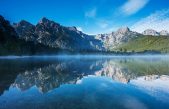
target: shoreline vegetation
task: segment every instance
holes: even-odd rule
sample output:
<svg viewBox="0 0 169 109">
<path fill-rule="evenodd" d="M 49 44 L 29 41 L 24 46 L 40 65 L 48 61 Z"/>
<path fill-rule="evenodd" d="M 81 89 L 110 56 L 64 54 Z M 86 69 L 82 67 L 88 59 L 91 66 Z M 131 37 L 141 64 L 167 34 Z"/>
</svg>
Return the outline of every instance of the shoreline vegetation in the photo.
<svg viewBox="0 0 169 109">
<path fill-rule="evenodd" d="M 30 53 L 23 54 L 25 53 L 21 54 L 19 53 L 18 55 L 17 53 L 15 54 L 14 52 L 10 54 L 11 53 L 3 55 L 0 53 L 0 57 L 7 56 L 60 56 L 71 55 L 69 56 L 74 55 L 74 56 L 78 55 L 82 55 L 80 56 L 85 55 L 83 56 L 88 55 L 93 55 L 108 56 L 130 56 L 141 55 L 145 56 L 143 55 L 168 55 L 169 53 L 162 53 L 158 51 L 150 51 L 146 50 L 142 52 L 118 52 L 120 51 L 114 52 L 110 51 L 110 52 L 99 51 L 85 52 L 70 52 L 66 51 L 58 52 L 57 51 L 53 52 L 51 51 L 47 53 L 43 52 L 35 53 L 36 52 L 29 54 Z"/>
</svg>

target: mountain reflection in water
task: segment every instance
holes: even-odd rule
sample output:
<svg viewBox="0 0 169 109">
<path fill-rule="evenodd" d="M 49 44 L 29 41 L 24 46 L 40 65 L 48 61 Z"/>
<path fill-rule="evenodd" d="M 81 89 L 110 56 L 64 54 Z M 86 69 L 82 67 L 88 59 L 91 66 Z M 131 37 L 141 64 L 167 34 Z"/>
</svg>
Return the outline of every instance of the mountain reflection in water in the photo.
<svg viewBox="0 0 169 109">
<path fill-rule="evenodd" d="M 148 57 L 138 57 L 106 58 L 42 58 L 38 58 L 28 57 L 30 58 L 6 59 L 0 59 L 0 90 L 1 94 L 0 99 L 0 108 L 11 109 L 26 109 L 34 108 L 47 109 L 45 108 L 53 109 L 57 108 L 62 109 L 112 109 L 136 109 L 152 109 L 169 108 L 169 58 L 163 57 L 156 57 L 152 58 Z"/>
</svg>

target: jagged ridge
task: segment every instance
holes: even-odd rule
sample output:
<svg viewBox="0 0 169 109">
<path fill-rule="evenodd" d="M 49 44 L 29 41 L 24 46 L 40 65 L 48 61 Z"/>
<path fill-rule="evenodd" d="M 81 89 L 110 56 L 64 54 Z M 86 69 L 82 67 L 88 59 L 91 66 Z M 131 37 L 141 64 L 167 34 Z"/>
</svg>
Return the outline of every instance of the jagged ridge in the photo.
<svg viewBox="0 0 169 109">
<path fill-rule="evenodd" d="M 101 41 L 97 40 L 92 36 L 90 36 L 81 32 L 76 29 L 76 27 L 65 27 L 53 21 L 49 20 L 46 18 L 42 18 L 37 25 L 33 25 L 28 22 L 24 21 L 19 22 L 19 23 L 14 25 L 14 27 L 20 39 L 23 39 L 27 41 L 32 41 L 46 45 L 47 45 L 54 48 L 58 48 L 66 50 L 75 51 L 96 51 L 103 50 L 102 44 Z"/>
</svg>

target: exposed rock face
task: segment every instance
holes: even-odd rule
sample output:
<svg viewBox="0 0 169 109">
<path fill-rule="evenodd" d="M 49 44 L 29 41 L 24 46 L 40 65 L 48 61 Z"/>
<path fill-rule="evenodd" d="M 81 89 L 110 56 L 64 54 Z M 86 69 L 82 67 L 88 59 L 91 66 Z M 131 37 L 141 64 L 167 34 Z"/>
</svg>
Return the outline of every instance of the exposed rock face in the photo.
<svg viewBox="0 0 169 109">
<path fill-rule="evenodd" d="M 1 56 L 12 55 L 31 55 L 47 53 L 52 53 L 52 52 L 56 54 L 57 50 L 61 50 L 59 49 L 54 49 L 45 45 L 38 43 L 33 42 L 36 37 L 35 36 L 32 32 L 34 30 L 34 26 L 29 23 L 25 21 L 22 21 L 18 24 L 22 29 L 21 33 L 20 31 L 20 27 L 18 30 L 25 39 L 25 40 L 18 39 L 20 38 L 16 32 L 15 30 L 10 23 L 1 16 L 0 17 L 0 54 Z M 31 38 L 27 38 L 28 35 Z M 17 26 L 16 24 L 15 26 Z"/>
<path fill-rule="evenodd" d="M 169 34 L 169 32 L 165 30 L 161 30 L 163 31 L 160 31 L 160 35 L 164 36 L 168 36 Z"/>
<path fill-rule="evenodd" d="M 116 33 L 117 35 L 122 34 L 126 34 L 131 31 L 130 30 L 128 27 L 122 27 L 124 28 L 119 28 Z"/>
<path fill-rule="evenodd" d="M 157 30 L 150 29 L 145 30 L 142 34 L 145 35 L 157 36 L 161 36 L 159 35 L 164 36 L 168 36 L 169 34 L 167 30 L 163 30 L 159 32 L 155 31 Z"/>
<path fill-rule="evenodd" d="M 109 34 L 102 34 L 96 35 L 96 38 L 99 39 L 104 42 L 104 44 L 105 48 L 110 49 L 108 48 L 113 48 L 124 42 L 126 42 L 133 38 L 137 37 L 138 35 L 139 37 L 139 33 L 131 31 L 130 30 L 128 27 L 126 27 L 118 29 L 116 32 L 113 32 Z"/>
<path fill-rule="evenodd" d="M 141 34 L 146 35 L 159 36 L 160 34 L 156 31 L 152 29 L 148 29 L 146 30 Z"/>
<path fill-rule="evenodd" d="M 163 30 L 160 32 L 158 32 L 152 29 L 148 29 L 143 32 L 142 34 L 132 31 L 127 27 L 122 27 L 124 28 L 121 28 L 114 32 L 107 34 L 99 34 L 95 36 L 97 40 L 98 39 L 101 40 L 103 43 L 106 50 L 112 50 L 112 49 L 117 47 L 121 44 L 125 43 L 137 37 L 145 35 L 158 36 L 169 36 L 169 35 L 168 31 L 164 30 Z"/>
<path fill-rule="evenodd" d="M 5 20 L 1 15 L 0 17 L 0 42 L 3 42 L 7 40 L 7 39 L 11 40 L 9 39 L 16 39 L 17 35 L 15 31 L 10 24 L 9 21 Z"/>
<path fill-rule="evenodd" d="M 35 26 L 28 22 L 24 20 L 20 21 L 18 24 L 14 24 L 14 27 L 17 33 L 19 33 L 19 38 L 24 39 L 27 41 L 35 41 L 37 37 L 38 36 L 34 34 L 35 28 Z"/>
<path fill-rule="evenodd" d="M 33 41 L 47 45 L 51 47 L 58 48 L 66 50 L 75 51 L 84 51 L 82 50 L 89 51 L 94 51 L 103 50 L 102 43 L 101 41 L 97 40 L 92 36 L 87 35 L 76 29 L 76 27 L 66 27 L 62 26 L 59 24 L 49 20 L 45 18 L 42 18 L 36 26 L 33 25 L 25 21 L 22 21 L 15 25 L 14 26 L 15 29 L 21 39 L 25 39 L 27 41 Z"/>
</svg>

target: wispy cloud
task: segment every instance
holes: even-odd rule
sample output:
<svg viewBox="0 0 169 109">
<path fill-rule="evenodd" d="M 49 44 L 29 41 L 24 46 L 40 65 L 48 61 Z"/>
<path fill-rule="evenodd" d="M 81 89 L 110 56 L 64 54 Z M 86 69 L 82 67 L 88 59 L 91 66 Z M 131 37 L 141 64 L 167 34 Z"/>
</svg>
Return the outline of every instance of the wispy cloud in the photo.
<svg viewBox="0 0 169 109">
<path fill-rule="evenodd" d="M 127 1 L 124 5 L 120 7 L 120 11 L 124 14 L 126 15 L 130 15 L 134 14 L 143 8 L 149 1 L 150 0 L 127 0 Z"/>
<path fill-rule="evenodd" d="M 97 8 L 94 8 L 85 12 L 85 17 L 94 18 L 95 17 L 97 12 Z"/>
<path fill-rule="evenodd" d="M 100 28 L 104 29 L 108 27 L 109 25 L 108 21 L 104 20 L 99 20 L 98 22 L 97 20 L 97 24 Z"/>
<path fill-rule="evenodd" d="M 158 11 L 152 14 L 147 17 L 142 19 L 134 24 L 131 28 L 133 30 L 138 32 L 142 32 L 146 29 L 154 29 L 158 31 L 164 30 L 168 30 L 169 32 L 169 9 L 164 10 Z"/>
</svg>

